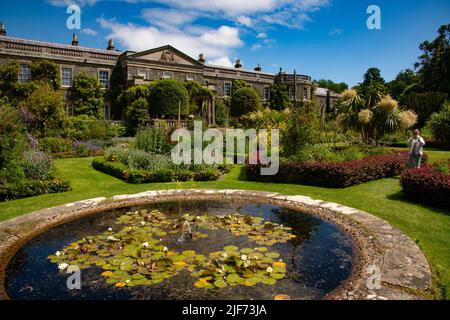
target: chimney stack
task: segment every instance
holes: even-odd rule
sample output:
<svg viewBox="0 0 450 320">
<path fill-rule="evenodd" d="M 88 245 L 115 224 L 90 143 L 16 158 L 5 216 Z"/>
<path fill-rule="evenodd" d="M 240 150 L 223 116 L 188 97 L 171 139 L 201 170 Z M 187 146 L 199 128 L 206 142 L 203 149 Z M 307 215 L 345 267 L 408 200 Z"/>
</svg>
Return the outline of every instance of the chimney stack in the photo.
<svg viewBox="0 0 450 320">
<path fill-rule="evenodd" d="M 107 50 L 113 51 L 115 50 L 115 46 L 113 40 L 114 39 L 109 39 L 108 44 Z"/>
<path fill-rule="evenodd" d="M 239 59 L 236 60 L 235 68 L 241 68 L 242 67 L 241 60 Z"/>
<path fill-rule="evenodd" d="M 206 61 L 204 57 L 204 55 L 205 54 L 201 53 L 199 55 L 198 61 L 201 63 L 205 63 Z"/>
<path fill-rule="evenodd" d="M 79 44 L 78 39 L 76 33 L 74 33 L 73 36 L 72 42 L 72 46 L 78 46 L 78 42 Z"/>
<path fill-rule="evenodd" d="M 7 35 L 4 22 L 2 19 L 0 26 L 0 36 L 5 36 Z"/>
<path fill-rule="evenodd" d="M 262 67 L 261 69 L 260 64 L 258 64 L 257 67 L 254 68 L 254 71 L 261 72 L 262 71 Z"/>
</svg>

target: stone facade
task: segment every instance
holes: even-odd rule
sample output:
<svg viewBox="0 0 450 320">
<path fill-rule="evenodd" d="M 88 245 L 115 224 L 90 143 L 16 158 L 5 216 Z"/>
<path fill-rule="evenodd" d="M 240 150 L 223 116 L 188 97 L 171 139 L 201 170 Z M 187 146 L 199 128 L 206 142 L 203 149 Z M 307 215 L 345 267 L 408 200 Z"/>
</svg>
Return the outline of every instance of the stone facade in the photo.
<svg viewBox="0 0 450 320">
<path fill-rule="evenodd" d="M 336 105 L 338 100 L 340 99 L 341 95 L 335 92 L 325 88 L 316 88 L 315 93 L 316 98 L 319 109 L 324 111 L 325 112 L 334 112 L 336 109 Z"/>
<path fill-rule="evenodd" d="M 140 52 L 133 52 L 129 51 L 121 52 L 116 50 L 111 39 L 106 50 L 78 47 L 78 39 L 74 33 L 71 45 L 67 45 L 14 38 L 6 36 L 6 29 L 0 36 L 0 65 L 15 58 L 23 68 L 23 79 L 19 75 L 19 80 L 26 79 L 28 70 L 26 66 L 39 59 L 45 59 L 53 61 L 61 66 L 62 86 L 66 100 L 67 113 L 71 114 L 71 103 L 68 97 L 71 80 L 75 74 L 83 71 L 98 78 L 101 83 L 107 88 L 109 84 L 109 79 L 116 65 L 120 66 L 126 81 L 124 85 L 129 86 L 141 84 L 155 80 L 166 78 L 171 78 L 181 81 L 195 80 L 215 91 L 220 98 L 230 96 L 232 81 L 237 79 L 246 81 L 259 93 L 262 101 L 267 101 L 270 96 L 270 86 L 275 83 L 283 83 L 288 87 L 292 100 L 312 100 L 313 89 L 311 77 L 303 75 L 291 75 L 284 73 L 274 74 L 262 72 L 259 65 L 253 70 L 243 70 L 240 60 L 236 61 L 236 66 L 231 68 L 206 64 L 202 53 L 197 60 L 169 45 Z M 111 112 L 108 101 L 105 106 L 105 118 L 110 119 Z"/>
</svg>

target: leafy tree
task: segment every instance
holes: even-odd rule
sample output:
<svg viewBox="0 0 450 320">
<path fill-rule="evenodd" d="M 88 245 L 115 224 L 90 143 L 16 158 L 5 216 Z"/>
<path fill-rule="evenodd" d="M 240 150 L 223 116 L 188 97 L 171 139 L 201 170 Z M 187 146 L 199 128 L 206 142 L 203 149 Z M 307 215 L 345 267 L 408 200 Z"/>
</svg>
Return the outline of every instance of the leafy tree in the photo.
<svg viewBox="0 0 450 320">
<path fill-rule="evenodd" d="M 364 81 L 358 85 L 358 92 L 363 95 L 367 95 L 371 93 L 369 92 L 375 90 L 377 91 L 381 91 L 380 90 L 384 93 L 385 89 L 385 81 L 383 77 L 382 78 L 381 73 L 380 69 L 373 67 L 374 68 L 369 68 L 366 72 L 363 77 Z"/>
<path fill-rule="evenodd" d="M 257 92 L 253 88 L 249 87 L 243 87 L 238 90 L 232 95 L 231 102 L 231 116 L 235 117 L 239 117 L 254 111 L 258 110 L 260 106 L 260 98 Z"/>
<path fill-rule="evenodd" d="M 204 86 L 202 86 L 199 82 L 193 81 L 188 81 L 183 83 L 189 94 L 189 102 L 190 108 L 189 112 L 193 114 L 197 112 L 199 108 L 200 107 L 201 107 L 204 101 L 211 99 L 213 95 L 212 91 Z"/>
<path fill-rule="evenodd" d="M 427 124 L 427 127 L 430 128 L 433 133 L 433 135 L 440 144 L 445 148 L 450 148 L 450 105 L 448 102 L 439 113 L 434 113 L 431 117 Z"/>
<path fill-rule="evenodd" d="M 65 123 L 66 118 L 63 106 L 61 92 L 53 90 L 53 87 L 48 84 L 42 84 L 25 100 L 19 105 L 30 112 L 34 116 L 34 120 L 30 127 L 30 131 L 35 137 L 56 136 L 60 135 Z"/>
<path fill-rule="evenodd" d="M 450 24 L 446 25 L 442 25 L 439 29 L 437 38 L 432 41 L 424 41 L 419 47 L 423 52 L 415 66 L 426 90 L 430 91 L 443 92 L 450 94 Z"/>
<path fill-rule="evenodd" d="M 336 83 L 331 80 L 330 80 L 320 79 L 322 80 L 315 81 L 316 86 L 328 89 L 337 93 L 342 93 L 343 91 L 348 89 L 348 84 L 347 84 L 344 82 Z"/>
<path fill-rule="evenodd" d="M 389 93 L 392 97 L 399 100 L 403 97 L 405 93 L 410 92 L 413 85 L 415 90 L 419 90 L 420 79 L 418 75 L 414 71 L 410 69 L 406 69 L 401 71 L 394 80 L 390 81 L 387 85 Z"/>
<path fill-rule="evenodd" d="M 291 107 L 292 104 L 289 98 L 288 91 L 286 86 L 282 84 L 273 84 L 270 88 L 270 92 L 269 105 L 272 110 L 283 110 L 287 108 Z"/>
<path fill-rule="evenodd" d="M 130 136 L 134 136 L 139 129 L 145 127 L 147 122 L 149 119 L 149 109 L 147 99 L 143 97 L 141 97 L 130 104 L 126 109 L 125 118 L 127 130 L 127 134 Z"/>
<path fill-rule="evenodd" d="M 380 83 L 384 84 L 385 82 L 384 78 L 381 75 L 381 70 L 377 68 L 373 67 L 371 68 L 369 68 L 364 75 L 364 80 L 362 84 L 363 86 L 367 86 L 371 85 L 375 83 Z"/>
<path fill-rule="evenodd" d="M 413 111 L 418 114 L 418 127 L 422 128 L 433 113 L 439 112 L 442 108 L 444 103 L 448 96 L 446 93 L 434 92 L 425 92 L 423 93 L 412 93 L 408 95 L 404 98 L 404 105 L 408 106 Z"/>
<path fill-rule="evenodd" d="M 115 66 L 111 74 L 110 80 L 110 84 L 109 88 L 107 92 L 107 98 L 111 103 L 111 115 L 113 119 L 120 119 L 122 115 L 121 113 L 123 108 L 120 98 L 125 89 L 125 78 L 123 70 L 120 61 Z"/>
<path fill-rule="evenodd" d="M 352 129 L 361 134 L 365 141 L 379 141 L 384 135 L 397 132 L 397 131 L 411 127 L 416 122 L 417 118 L 416 114 L 410 110 L 402 111 L 399 107 L 398 102 L 388 95 L 384 95 L 382 89 L 382 85 L 375 83 L 368 87 L 366 95 L 359 94 L 354 90 L 347 90 L 342 93 L 342 100 L 339 106 L 339 111 L 338 120 L 345 129 Z"/>
<path fill-rule="evenodd" d="M 26 128 L 19 115 L 18 110 L 3 103 L 0 107 L 0 185 L 5 183 L 12 182 L 22 179 L 26 176 L 20 162 L 20 156 L 25 149 L 27 148 L 25 134 Z"/>
<path fill-rule="evenodd" d="M 5 64 L 0 67 L 0 96 L 7 97 L 10 101 L 16 93 L 16 86 L 18 82 L 19 64 L 16 60 L 12 60 Z"/>
<path fill-rule="evenodd" d="M 231 94 L 231 96 L 240 89 L 243 88 L 247 87 L 251 87 L 251 85 L 246 82 L 246 81 L 238 79 L 232 81 Z"/>
<path fill-rule="evenodd" d="M 83 72 L 78 74 L 74 77 L 72 87 L 70 93 L 70 98 L 73 104 L 74 108 L 74 115 L 86 115 L 94 118 L 99 119 L 103 118 L 104 97 L 104 93 L 101 86 L 95 77 L 92 77 L 87 74 Z"/>
<path fill-rule="evenodd" d="M 127 106 L 131 104 L 137 100 L 141 98 L 149 99 L 150 95 L 151 85 L 152 87 L 153 81 L 152 83 L 143 85 L 139 85 L 128 88 L 127 90 L 122 92 L 119 98 L 120 104 L 123 106 Z"/>
<path fill-rule="evenodd" d="M 226 104 L 222 99 L 218 99 L 215 106 L 216 112 L 215 116 L 216 124 L 220 126 L 224 126 L 228 125 L 229 117 L 229 109 Z"/>
<path fill-rule="evenodd" d="M 296 155 L 305 147 L 315 144 L 319 135 L 319 120 L 316 111 L 309 110 L 306 108 L 293 108 L 288 115 L 286 129 L 282 131 L 281 137 L 282 153 L 284 157 L 288 157 Z"/>
<path fill-rule="evenodd" d="M 189 94 L 186 88 L 179 82 L 173 79 L 164 79 L 155 82 L 155 84 L 151 86 L 149 98 L 150 112 L 152 116 L 168 115 L 166 116 L 178 116 L 179 112 L 183 116 L 188 115 L 189 111 Z"/>
<path fill-rule="evenodd" d="M 58 90 L 60 86 L 60 67 L 55 63 L 51 61 L 47 60 L 39 60 L 30 65 L 31 73 L 33 81 L 41 82 L 49 84 L 53 87 L 54 90 Z"/>
</svg>

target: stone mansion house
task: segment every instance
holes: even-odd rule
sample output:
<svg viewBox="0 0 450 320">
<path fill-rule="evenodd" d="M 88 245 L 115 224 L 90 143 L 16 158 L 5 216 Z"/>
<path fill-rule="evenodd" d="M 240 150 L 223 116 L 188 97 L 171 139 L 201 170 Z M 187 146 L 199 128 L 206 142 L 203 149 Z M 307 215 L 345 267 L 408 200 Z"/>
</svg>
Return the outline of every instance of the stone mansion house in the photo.
<svg viewBox="0 0 450 320">
<path fill-rule="evenodd" d="M 112 72 L 116 65 L 122 70 L 127 86 L 137 85 L 163 78 L 171 78 L 181 81 L 187 81 L 194 80 L 215 91 L 219 97 L 227 97 L 231 95 L 231 89 L 232 81 L 236 79 L 244 80 L 248 83 L 259 93 L 262 100 L 264 101 L 269 99 L 271 84 L 282 83 L 287 86 L 290 98 L 296 101 L 311 100 L 314 93 L 311 77 L 306 75 L 282 73 L 274 74 L 263 72 L 259 65 L 252 70 L 244 70 L 239 59 L 233 68 L 206 64 L 205 57 L 202 53 L 195 59 L 169 45 L 140 52 L 126 51 L 122 52 L 115 49 L 114 42 L 110 39 L 105 50 L 81 47 L 74 33 L 71 45 L 52 43 L 8 37 L 3 22 L 0 28 L 0 64 L 5 64 L 8 60 L 15 59 L 20 63 L 19 82 L 25 82 L 31 80 L 31 72 L 29 64 L 38 59 L 48 59 L 60 65 L 61 79 L 61 87 L 66 98 L 66 105 L 69 116 L 73 110 L 67 94 L 71 87 L 74 74 L 83 71 L 97 77 L 99 82 L 108 89 Z M 317 95 L 319 104 L 325 102 L 330 103 L 330 94 L 325 91 L 325 97 L 322 89 L 321 95 Z M 109 120 L 112 116 L 110 105 L 106 101 L 105 108 L 105 118 Z M 208 107 L 210 113 L 214 114 L 214 103 Z"/>
</svg>

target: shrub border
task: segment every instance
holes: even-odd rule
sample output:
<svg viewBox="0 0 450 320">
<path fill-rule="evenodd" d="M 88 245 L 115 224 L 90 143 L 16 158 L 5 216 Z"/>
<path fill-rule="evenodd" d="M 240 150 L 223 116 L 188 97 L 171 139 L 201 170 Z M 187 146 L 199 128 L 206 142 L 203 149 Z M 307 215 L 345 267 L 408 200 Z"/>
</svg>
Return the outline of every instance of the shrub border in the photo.
<svg viewBox="0 0 450 320">
<path fill-rule="evenodd" d="M 385 155 L 367 156 L 362 159 L 343 162 L 331 162 L 323 161 L 299 163 L 285 159 L 281 161 L 278 173 L 273 176 L 264 176 L 260 175 L 261 164 L 247 164 L 246 167 L 247 178 L 251 181 L 278 183 L 303 184 L 328 188 L 345 188 L 376 180 L 397 176 L 407 169 L 407 152 L 401 151 Z M 424 155 L 422 160 L 424 164 L 427 163 L 427 155 Z"/>
<path fill-rule="evenodd" d="M 450 206 L 450 175 L 438 172 L 430 165 L 427 165 L 419 169 L 413 169 L 405 171 L 400 178 L 400 183 L 405 197 L 411 201 L 449 210 Z"/>
<path fill-rule="evenodd" d="M 71 189 L 69 182 L 66 180 L 58 178 L 54 178 L 49 180 L 25 180 L 22 182 L 13 184 L 13 183 L 5 184 L 7 185 L 0 186 L 0 202 L 4 202 L 13 200 L 27 198 L 47 194 L 57 193 L 70 191 Z"/>
<path fill-rule="evenodd" d="M 93 168 L 101 172 L 105 173 L 129 183 L 136 184 L 163 182 L 183 182 L 192 180 L 195 181 L 215 181 L 219 179 L 222 172 L 226 171 L 226 169 L 222 170 L 216 169 L 209 169 L 198 171 L 181 170 L 163 169 L 151 171 L 143 170 L 135 170 L 129 169 L 124 163 L 108 161 L 104 159 L 94 159 L 92 163 Z"/>
</svg>

